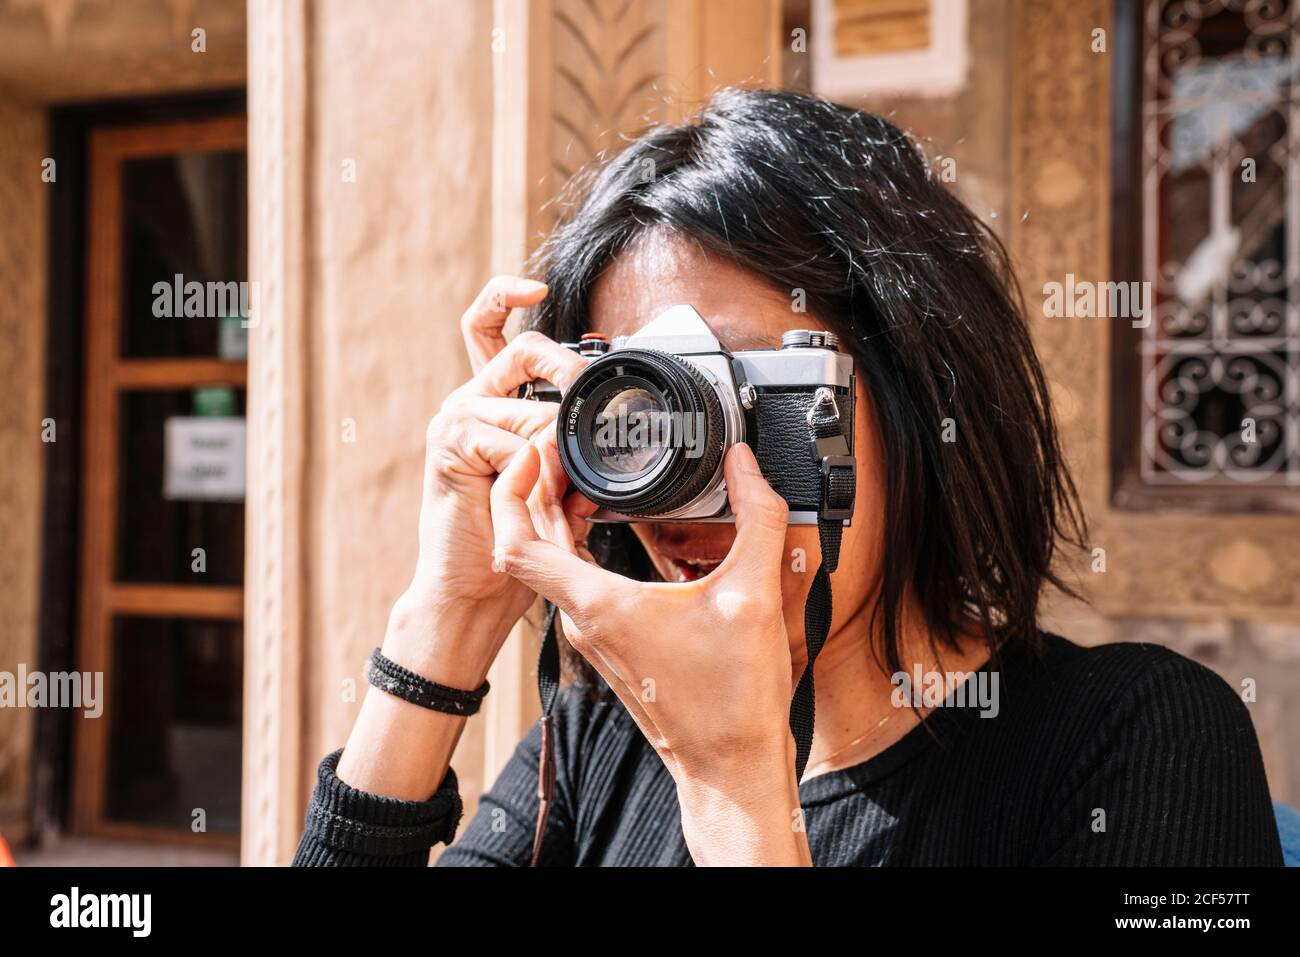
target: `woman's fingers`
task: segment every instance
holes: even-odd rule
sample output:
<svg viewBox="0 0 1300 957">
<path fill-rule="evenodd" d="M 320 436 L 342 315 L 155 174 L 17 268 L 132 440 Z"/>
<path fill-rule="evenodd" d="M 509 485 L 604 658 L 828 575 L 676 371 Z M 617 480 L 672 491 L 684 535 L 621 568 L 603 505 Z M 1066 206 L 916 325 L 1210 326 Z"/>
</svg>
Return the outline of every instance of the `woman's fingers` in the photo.
<svg viewBox="0 0 1300 957">
<path fill-rule="evenodd" d="M 636 655 L 622 638 L 639 630 L 629 626 L 629 616 L 644 620 L 649 603 L 636 600 L 642 585 L 607 571 L 593 563 L 585 548 L 587 518 L 597 507 L 577 493 L 565 496 L 568 483 L 555 444 L 555 426 L 550 426 L 525 444 L 492 486 L 491 498 L 494 544 L 494 570 L 508 573 L 559 607 L 564 634 L 576 650 L 590 663 L 619 698 L 646 738 L 659 749 L 668 742 L 645 695 L 648 676 L 636 663 L 658 641 L 635 642 Z M 663 639 L 670 643 L 675 636 L 664 632 Z M 671 619 L 670 611 L 653 609 Z"/>
<path fill-rule="evenodd" d="M 532 438 L 532 444 L 537 448 L 540 462 L 539 476 L 528 501 L 535 527 L 543 539 L 576 554 L 575 541 L 563 505 L 563 498 L 569 482 L 561 464 L 555 442 L 555 423 L 547 427 Z"/>
<path fill-rule="evenodd" d="M 586 551 L 588 538 L 591 531 L 590 517 L 600 508 L 579 492 L 573 491 L 564 499 L 563 508 L 575 546 L 584 557 L 589 557 L 590 553 Z"/>
<path fill-rule="evenodd" d="M 526 439 L 515 433 L 478 420 L 469 420 L 462 425 L 452 434 L 442 436 L 436 445 L 431 445 L 426 467 L 426 480 L 461 475 L 489 477 L 505 469 L 519 450 L 528 444 Z"/>
<path fill-rule="evenodd" d="M 543 402 L 491 396 L 474 396 L 463 403 L 461 407 L 465 415 L 483 421 L 496 427 L 516 433 L 526 439 L 531 439 L 553 425 L 558 411 L 558 403 Z"/>
<path fill-rule="evenodd" d="M 559 607 L 584 628 L 590 617 L 586 612 L 593 607 L 612 608 L 620 586 L 631 583 L 538 536 L 527 501 L 540 476 L 541 464 L 537 447 L 527 442 L 493 484 L 491 494 L 491 511 L 494 534 L 494 568 L 499 572 L 508 573 Z"/>
<path fill-rule="evenodd" d="M 426 438 L 430 474 L 489 476 L 505 468 L 515 453 L 528 439 L 553 423 L 557 408 L 554 403 L 532 402 L 515 399 L 479 396 L 471 399 L 450 399 L 429 423 Z"/>
<path fill-rule="evenodd" d="M 585 545 L 589 527 L 584 517 L 597 508 L 577 492 L 565 498 L 568 481 L 561 464 L 555 442 L 555 429 L 553 425 L 534 437 L 530 445 L 537 450 L 538 472 L 528 503 L 536 528 L 543 538 L 570 553 L 578 555 L 591 567 L 595 567 Z M 604 643 L 590 640 L 599 629 L 592 629 L 589 617 L 587 630 L 581 630 L 561 603 L 561 625 L 567 638 L 625 703 L 629 711 L 649 738 L 657 731 L 637 698 L 637 688 L 629 688 L 615 663 L 604 652 L 612 650 Z M 524 462 L 516 493 L 526 483 L 531 465 Z M 613 607 L 592 605 L 600 612 L 611 613 Z M 574 496 L 590 507 L 590 511 L 574 500 Z M 516 476 L 502 477 L 513 481 Z"/>
<path fill-rule="evenodd" d="M 562 502 L 568 486 L 568 478 L 563 468 L 556 443 L 557 423 L 553 420 L 549 425 L 539 431 L 533 438 L 533 443 L 538 449 L 540 466 L 536 490 L 539 499 L 549 507 L 562 510 Z"/>
<path fill-rule="evenodd" d="M 563 468 L 556 441 L 558 423 L 552 422 L 531 439 L 539 451 L 541 466 L 539 478 L 529 505 L 543 538 L 570 549 L 584 558 L 590 560 L 590 553 L 585 549 L 591 526 L 588 518 L 599 508 L 579 492 L 569 492 L 569 479 Z"/>
<path fill-rule="evenodd" d="M 529 306 L 541 301 L 547 295 L 547 285 L 533 280 L 510 276 L 498 276 L 488 282 L 461 318 L 461 330 L 475 375 L 507 345 L 502 331 L 512 308 Z"/>
<path fill-rule="evenodd" d="M 474 394 L 492 396 L 514 396 L 520 386 L 535 379 L 546 380 L 564 390 L 587 364 L 585 359 L 536 331 L 525 331 L 514 337 L 505 348 L 492 357 L 464 388 Z"/>
<path fill-rule="evenodd" d="M 726 558 L 715 574 L 725 574 L 730 568 L 740 568 L 752 575 L 771 575 L 779 569 L 783 559 L 788 520 L 788 503 L 774 491 L 763 476 L 752 451 L 747 444 L 739 443 L 730 449 L 724 462 L 724 469 L 729 503 L 736 520 L 736 537 Z"/>
</svg>

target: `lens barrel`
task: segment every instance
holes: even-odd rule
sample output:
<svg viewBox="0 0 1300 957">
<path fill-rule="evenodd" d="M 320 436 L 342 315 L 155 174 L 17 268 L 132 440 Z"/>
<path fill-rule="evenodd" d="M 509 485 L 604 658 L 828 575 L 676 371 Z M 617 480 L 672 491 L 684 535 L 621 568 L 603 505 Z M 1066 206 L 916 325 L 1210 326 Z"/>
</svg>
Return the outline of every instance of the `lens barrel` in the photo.
<svg viewBox="0 0 1300 957">
<path fill-rule="evenodd" d="M 644 348 L 626 348 L 595 358 L 569 387 L 559 409 L 559 452 L 563 467 L 576 489 L 600 507 L 634 517 L 656 517 L 675 512 L 695 500 L 715 483 L 726 440 L 726 422 L 715 388 L 698 368 L 671 354 Z"/>
</svg>

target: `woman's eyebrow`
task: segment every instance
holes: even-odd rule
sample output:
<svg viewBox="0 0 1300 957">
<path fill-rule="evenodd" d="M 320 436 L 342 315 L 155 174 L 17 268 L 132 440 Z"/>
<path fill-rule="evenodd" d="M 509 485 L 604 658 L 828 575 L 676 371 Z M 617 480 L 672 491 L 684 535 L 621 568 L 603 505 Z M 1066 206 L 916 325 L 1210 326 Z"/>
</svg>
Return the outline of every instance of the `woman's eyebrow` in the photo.
<svg viewBox="0 0 1300 957">
<path fill-rule="evenodd" d="M 779 348 L 781 339 L 780 334 L 772 335 L 750 330 L 723 330 L 715 330 L 715 334 L 725 349 L 729 351 L 740 351 L 770 349 Z"/>
</svg>

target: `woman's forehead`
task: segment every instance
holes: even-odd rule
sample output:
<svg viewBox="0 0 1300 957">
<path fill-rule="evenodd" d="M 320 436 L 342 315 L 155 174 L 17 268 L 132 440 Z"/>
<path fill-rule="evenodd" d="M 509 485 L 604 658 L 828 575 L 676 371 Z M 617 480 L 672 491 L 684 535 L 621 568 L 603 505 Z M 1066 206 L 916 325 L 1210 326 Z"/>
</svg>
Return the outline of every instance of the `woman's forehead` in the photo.
<svg viewBox="0 0 1300 957">
<path fill-rule="evenodd" d="M 708 254 L 692 242 L 667 234 L 651 233 L 622 253 L 608 266 L 594 285 L 589 301 L 589 330 L 613 337 L 632 334 L 669 307 L 683 303 L 695 307 L 727 350 L 777 348 L 783 331 L 817 324 L 805 313 L 795 311 L 795 294 L 784 295 L 761 277 L 725 259 Z"/>
</svg>

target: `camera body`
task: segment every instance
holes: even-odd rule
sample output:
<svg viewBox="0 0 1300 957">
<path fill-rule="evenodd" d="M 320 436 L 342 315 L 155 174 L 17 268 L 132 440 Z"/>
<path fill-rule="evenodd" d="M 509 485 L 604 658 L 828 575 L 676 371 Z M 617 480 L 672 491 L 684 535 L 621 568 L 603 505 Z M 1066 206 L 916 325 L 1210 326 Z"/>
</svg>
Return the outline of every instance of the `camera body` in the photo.
<svg viewBox="0 0 1300 957">
<path fill-rule="evenodd" d="M 852 357 L 839 351 L 835 335 L 825 331 L 797 330 L 784 334 L 780 348 L 728 353 L 693 307 L 679 304 L 662 313 L 635 334 L 608 342 L 596 335 L 565 345 L 592 360 L 562 397 L 548 383 L 532 382 L 520 390 L 524 397 L 559 401 L 557 440 L 562 464 L 573 486 L 601 508 L 591 520 L 611 522 L 732 522 L 722 465 L 727 449 L 739 442 L 749 443 L 768 482 L 789 504 L 790 524 L 816 524 L 819 516 L 848 523 L 852 513 L 852 490 L 841 483 L 835 508 L 827 509 L 827 487 L 832 465 L 852 473 L 855 384 Z M 816 432 L 829 420 L 837 433 L 830 444 Z"/>
</svg>

